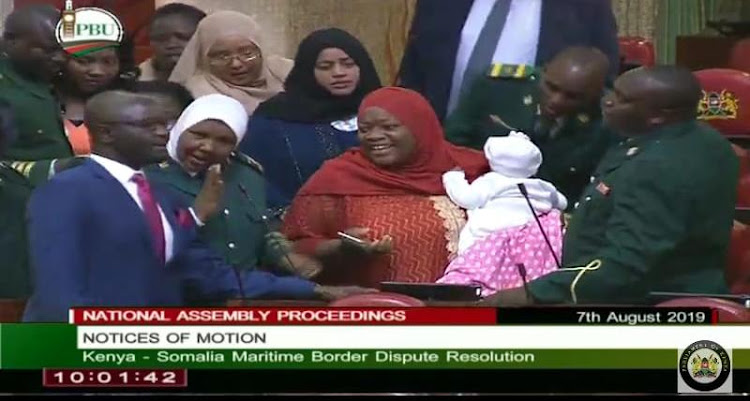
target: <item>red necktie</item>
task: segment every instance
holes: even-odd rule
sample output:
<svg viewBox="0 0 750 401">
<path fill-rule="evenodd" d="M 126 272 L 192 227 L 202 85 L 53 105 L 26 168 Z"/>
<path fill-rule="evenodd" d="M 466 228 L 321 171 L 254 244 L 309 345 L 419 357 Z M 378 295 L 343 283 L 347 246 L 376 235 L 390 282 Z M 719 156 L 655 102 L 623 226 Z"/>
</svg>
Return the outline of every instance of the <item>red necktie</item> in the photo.
<svg viewBox="0 0 750 401">
<path fill-rule="evenodd" d="M 165 264 L 165 239 L 164 228 L 162 224 L 162 219 L 156 202 L 151 191 L 150 185 L 142 173 L 135 173 L 131 180 L 137 185 L 137 194 L 141 202 L 146 219 L 151 231 L 154 248 L 161 263 Z"/>
</svg>

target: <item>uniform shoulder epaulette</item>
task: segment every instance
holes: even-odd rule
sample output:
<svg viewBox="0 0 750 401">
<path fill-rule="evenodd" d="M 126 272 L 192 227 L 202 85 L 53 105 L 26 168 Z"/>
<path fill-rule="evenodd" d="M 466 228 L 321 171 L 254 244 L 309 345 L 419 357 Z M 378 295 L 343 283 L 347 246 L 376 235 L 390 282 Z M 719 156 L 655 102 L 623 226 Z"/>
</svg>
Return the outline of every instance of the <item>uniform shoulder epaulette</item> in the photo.
<svg viewBox="0 0 750 401">
<path fill-rule="evenodd" d="M 521 64 L 508 64 L 496 63 L 491 65 L 488 72 L 488 76 L 492 78 L 502 78 L 523 79 L 527 79 L 534 76 L 535 71 L 535 67 L 531 65 Z"/>
<path fill-rule="evenodd" d="M 29 180 L 28 182 L 28 177 L 23 175 L 17 168 L 15 168 L 9 163 L 0 160 L 0 177 L 10 178 L 14 181 L 21 182 L 26 183 L 24 184 L 30 185 Z M 0 183 L 4 179 L 0 178 Z"/>
<path fill-rule="evenodd" d="M 240 152 L 232 152 L 233 159 L 234 159 L 240 162 L 249 166 L 257 171 L 261 174 L 264 174 L 264 170 L 262 166 L 259 162 L 248 156 Z"/>
<path fill-rule="evenodd" d="M 35 161 L 14 161 L 9 164 L 10 169 L 11 168 L 23 176 L 28 179 L 30 177 L 31 171 L 36 163 Z"/>
</svg>

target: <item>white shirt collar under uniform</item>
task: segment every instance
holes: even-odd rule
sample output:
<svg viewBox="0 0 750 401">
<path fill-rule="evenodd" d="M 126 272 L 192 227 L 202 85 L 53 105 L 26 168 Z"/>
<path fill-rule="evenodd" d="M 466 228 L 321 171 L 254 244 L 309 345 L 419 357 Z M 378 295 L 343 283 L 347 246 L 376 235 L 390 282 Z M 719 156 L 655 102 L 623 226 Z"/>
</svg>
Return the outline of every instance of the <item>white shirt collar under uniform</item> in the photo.
<svg viewBox="0 0 750 401">
<path fill-rule="evenodd" d="M 493 63 L 535 65 L 541 25 L 542 0 L 512 0 L 503 30 L 493 57 Z M 474 0 L 472 7 L 462 30 L 459 48 L 457 52 L 451 90 L 448 107 L 448 116 L 458 105 L 458 99 L 464 79 L 464 73 L 478 39 L 496 0 Z"/>
</svg>

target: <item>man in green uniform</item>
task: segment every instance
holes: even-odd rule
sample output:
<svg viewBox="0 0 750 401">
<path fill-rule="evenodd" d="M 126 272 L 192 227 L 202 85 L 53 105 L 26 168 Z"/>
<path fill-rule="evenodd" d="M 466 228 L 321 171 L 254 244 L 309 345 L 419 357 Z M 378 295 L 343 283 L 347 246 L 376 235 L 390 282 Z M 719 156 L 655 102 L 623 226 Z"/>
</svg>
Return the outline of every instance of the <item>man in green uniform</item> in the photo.
<svg viewBox="0 0 750 401">
<path fill-rule="evenodd" d="M 55 39 L 55 27 L 59 20 L 59 12 L 49 5 L 33 5 L 16 10 L 7 18 L 3 38 L 5 54 L 0 57 L 0 98 L 10 103 L 16 118 L 18 130 L 18 137 L 14 143 L 9 146 L 5 155 L 7 163 L 26 177 L 34 186 L 45 181 L 58 170 L 65 167 L 75 160 L 62 124 L 60 105 L 53 94 L 51 82 L 60 71 L 65 59 L 64 52 Z"/>
<path fill-rule="evenodd" d="M 26 298 L 30 293 L 30 286 L 27 250 L 25 212 L 27 202 L 31 193 L 31 188 L 26 179 L 13 169 L 4 163 L 0 162 L 0 228 L 0 273 L 2 277 L 0 281 L 0 298 Z M 6 102 L 0 100 L 0 157 L 4 154 L 7 144 L 11 142 L 16 133 L 12 112 Z"/>
<path fill-rule="evenodd" d="M 488 299 L 487 303 L 504 305 L 530 302 L 545 303 L 647 303 L 649 292 L 727 293 L 724 275 L 734 211 L 739 164 L 727 140 L 713 129 L 696 121 L 697 105 L 701 95 L 700 85 L 690 71 L 673 65 L 632 70 L 615 81 L 614 93 L 607 96 L 603 110 L 606 123 L 628 139 L 610 150 L 599 165 L 574 214 L 563 244 L 563 268 L 528 283 L 528 292 L 521 288 L 501 292 Z"/>
<path fill-rule="evenodd" d="M 613 142 L 613 136 L 607 131 L 602 129 L 600 105 L 608 69 L 608 59 L 600 50 L 584 47 L 571 47 L 558 54 L 542 71 L 531 66 L 494 64 L 486 76 L 478 78 L 471 88 L 462 98 L 457 109 L 445 123 L 446 138 L 454 144 L 482 149 L 489 136 L 505 136 L 511 131 L 521 131 L 528 135 L 542 151 L 543 162 L 536 176 L 554 184 L 568 199 L 571 205 L 576 201 L 589 181 L 591 173 L 607 149 Z"/>
</svg>

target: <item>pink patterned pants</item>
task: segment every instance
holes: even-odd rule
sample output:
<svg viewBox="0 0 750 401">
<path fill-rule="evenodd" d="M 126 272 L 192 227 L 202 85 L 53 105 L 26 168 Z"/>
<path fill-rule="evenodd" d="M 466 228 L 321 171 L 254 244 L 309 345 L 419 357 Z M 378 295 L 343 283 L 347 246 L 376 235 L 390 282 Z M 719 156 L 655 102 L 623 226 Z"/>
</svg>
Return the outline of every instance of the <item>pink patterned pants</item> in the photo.
<svg viewBox="0 0 750 401">
<path fill-rule="evenodd" d="M 464 284 L 481 285 L 482 296 L 485 297 L 501 290 L 519 287 L 524 285 L 517 266 L 522 263 L 526 268 L 527 282 L 549 273 L 557 268 L 554 258 L 536 222 L 532 220 L 526 224 L 496 232 L 478 241 L 449 264 L 443 276 L 436 282 L 448 284 Z M 551 243 L 556 255 L 561 256 L 563 230 L 560 212 L 555 210 L 540 217 L 540 221 Z"/>
</svg>

